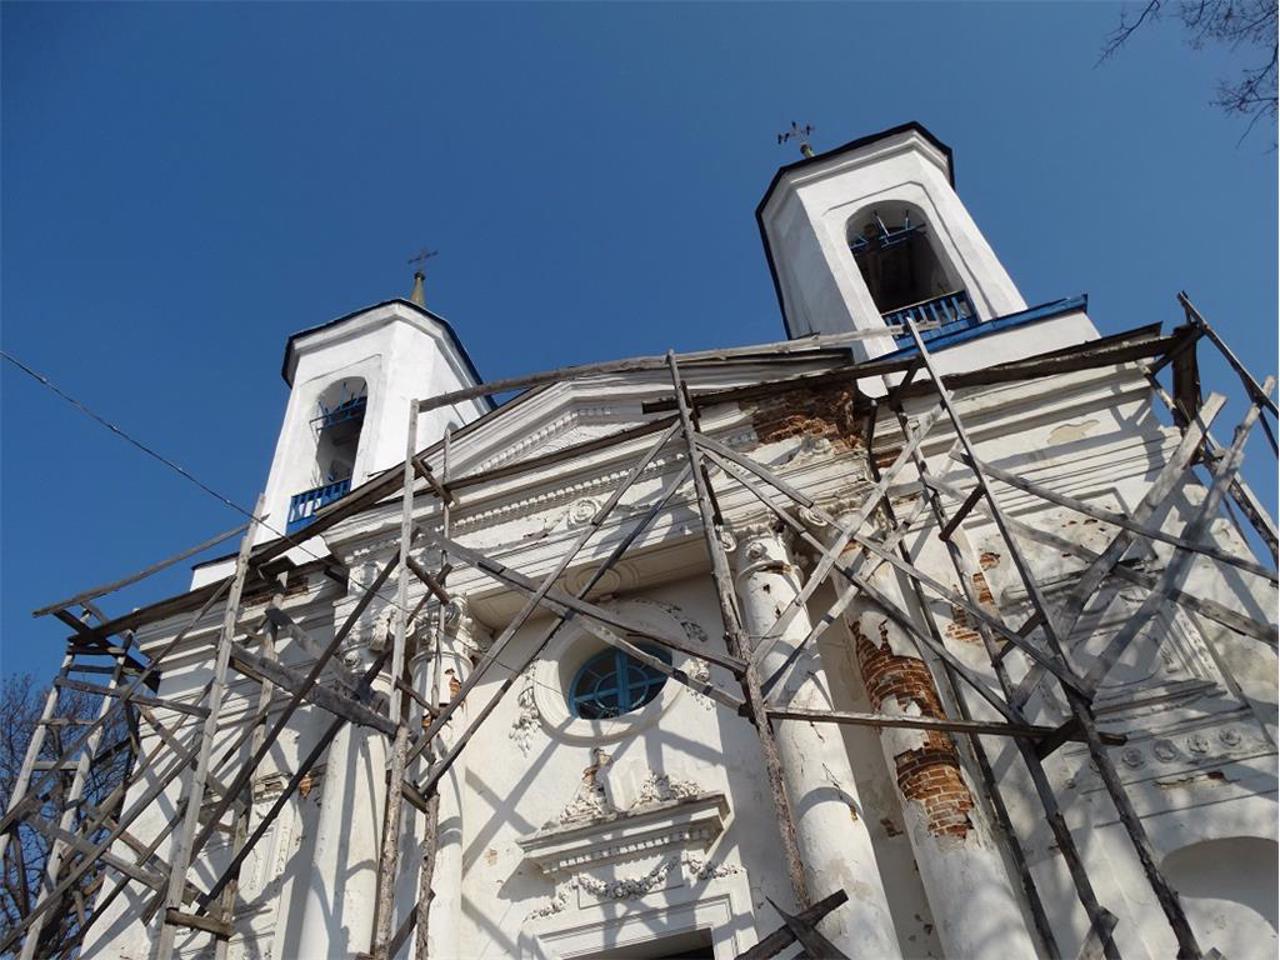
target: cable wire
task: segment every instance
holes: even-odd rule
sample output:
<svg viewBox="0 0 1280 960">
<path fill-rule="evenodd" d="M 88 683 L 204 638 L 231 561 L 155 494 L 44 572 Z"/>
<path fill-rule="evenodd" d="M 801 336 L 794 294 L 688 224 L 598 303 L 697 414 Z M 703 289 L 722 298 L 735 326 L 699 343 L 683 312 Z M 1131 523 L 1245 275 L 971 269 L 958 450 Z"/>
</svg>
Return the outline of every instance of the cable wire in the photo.
<svg viewBox="0 0 1280 960">
<path fill-rule="evenodd" d="M 214 498 L 270 531 L 317 560 L 329 559 L 331 557 L 319 555 L 266 522 L 265 516 L 259 517 L 206 484 L 183 467 L 125 431 L 59 387 L 48 377 L 28 365 L 7 351 L 0 349 L 0 356 L 83 413 L 124 440 L 189 481 Z M 409 613 L 414 612 L 399 603 L 398 599 L 375 591 L 374 596 L 380 598 L 397 610 Z M 517 672 L 514 667 L 494 657 L 494 662 L 513 673 Z M 550 690 L 555 689 L 533 678 L 535 684 Z"/>
</svg>

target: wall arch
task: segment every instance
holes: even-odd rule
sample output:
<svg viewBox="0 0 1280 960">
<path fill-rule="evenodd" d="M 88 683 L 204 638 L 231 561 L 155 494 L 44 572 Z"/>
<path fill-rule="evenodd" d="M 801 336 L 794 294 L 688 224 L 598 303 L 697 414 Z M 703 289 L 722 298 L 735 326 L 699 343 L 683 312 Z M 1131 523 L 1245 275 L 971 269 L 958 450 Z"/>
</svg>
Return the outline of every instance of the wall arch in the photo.
<svg viewBox="0 0 1280 960">
<path fill-rule="evenodd" d="M 1196 842 L 1177 849 L 1164 858 L 1161 869 L 1179 894 L 1201 947 L 1214 947 L 1231 958 L 1274 957 L 1277 951 L 1277 873 L 1280 868 L 1280 848 L 1275 840 L 1253 836 L 1238 836 Z"/>
</svg>

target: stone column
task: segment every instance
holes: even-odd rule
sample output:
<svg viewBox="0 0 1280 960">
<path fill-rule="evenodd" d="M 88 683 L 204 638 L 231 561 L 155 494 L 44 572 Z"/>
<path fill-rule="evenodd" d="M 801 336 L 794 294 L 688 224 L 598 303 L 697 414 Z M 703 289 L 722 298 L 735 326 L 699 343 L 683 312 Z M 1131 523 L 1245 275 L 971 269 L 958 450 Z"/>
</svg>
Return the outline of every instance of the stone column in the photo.
<svg viewBox="0 0 1280 960">
<path fill-rule="evenodd" d="M 841 888 L 849 894 L 849 902 L 823 922 L 822 931 L 849 957 L 899 958 L 900 948 L 844 743 L 837 726 L 790 720 L 773 724 L 811 895 L 815 901 Z M 767 527 L 742 530 L 734 559 L 736 589 L 745 629 L 753 641 L 769 632 L 802 584 L 781 535 Z M 783 684 L 768 697 L 769 701 L 807 709 L 833 709 L 829 684 L 816 647 L 805 647 L 796 657 Z M 802 609 L 764 660 L 760 673 L 763 681 L 795 654 L 812 626 L 807 611 Z"/>
<path fill-rule="evenodd" d="M 879 737 L 901 801 L 907 832 L 944 953 L 956 957 L 1030 957 L 1038 955 L 1007 871 L 950 734 L 940 732 L 885 727 Z M 943 717 L 944 711 L 933 679 L 912 638 L 871 601 L 859 598 L 851 604 L 846 615 L 864 682 L 873 709 L 881 713 Z M 903 610 L 907 609 L 895 569 L 882 563 L 868 580 Z"/>
<path fill-rule="evenodd" d="M 348 958 L 357 953 L 368 953 L 371 944 L 384 803 L 387 742 L 382 734 L 367 727 L 346 723 L 329 746 L 320 787 L 320 805 L 314 857 L 308 879 L 298 956 L 312 958 Z M 348 668 L 360 674 L 373 663 L 368 649 L 348 653 Z M 375 680 L 374 689 L 385 694 L 391 689 L 389 675 L 384 672 Z M 317 709 L 317 727 L 327 728 L 332 716 Z"/>
<path fill-rule="evenodd" d="M 463 796 L 467 753 L 464 749 L 439 783 L 438 839 L 432 887 L 434 893 L 427 928 L 430 956 L 443 958 L 463 956 L 461 939 L 464 831 L 463 827 L 464 809 Z M 434 670 L 439 666 L 438 705 L 442 707 L 450 702 L 471 671 L 473 656 L 483 652 L 485 636 L 469 614 L 465 598 L 457 597 L 444 609 L 443 629 L 414 661 L 413 681 L 420 693 L 429 699 L 435 684 Z M 439 735 L 443 750 L 447 749 L 466 728 L 470 716 L 464 703 Z"/>
</svg>

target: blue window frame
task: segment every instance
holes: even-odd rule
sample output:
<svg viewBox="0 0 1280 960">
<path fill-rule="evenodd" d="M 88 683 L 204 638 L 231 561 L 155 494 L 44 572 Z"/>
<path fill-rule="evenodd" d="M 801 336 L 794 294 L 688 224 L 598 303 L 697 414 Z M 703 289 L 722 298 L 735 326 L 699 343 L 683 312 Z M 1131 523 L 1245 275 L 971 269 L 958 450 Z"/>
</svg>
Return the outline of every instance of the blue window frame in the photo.
<svg viewBox="0 0 1280 960">
<path fill-rule="evenodd" d="M 667 675 L 619 650 L 610 648 L 592 657 L 577 672 L 570 687 L 569 704 L 573 715 L 585 719 L 599 719 L 612 717 L 636 710 L 656 697 L 667 680 Z M 668 664 L 672 661 L 669 652 L 657 647 L 642 644 L 641 649 Z"/>
</svg>

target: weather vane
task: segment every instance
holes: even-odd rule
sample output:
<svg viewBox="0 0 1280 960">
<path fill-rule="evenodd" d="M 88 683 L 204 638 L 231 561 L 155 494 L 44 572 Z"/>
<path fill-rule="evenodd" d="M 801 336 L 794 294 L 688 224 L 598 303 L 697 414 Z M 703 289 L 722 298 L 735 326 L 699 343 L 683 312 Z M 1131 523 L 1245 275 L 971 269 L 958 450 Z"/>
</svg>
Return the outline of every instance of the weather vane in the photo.
<svg viewBox="0 0 1280 960">
<path fill-rule="evenodd" d="M 779 145 L 783 144 L 792 140 L 798 141 L 800 152 L 806 158 L 814 157 L 814 152 L 808 141 L 810 136 L 814 129 L 811 125 L 806 124 L 802 127 L 792 120 L 790 130 L 777 135 L 777 141 Z"/>
<path fill-rule="evenodd" d="M 439 255 L 439 250 L 430 250 L 423 248 L 415 255 L 407 261 L 409 264 L 416 265 L 416 272 L 423 272 L 424 270 L 426 261 L 431 258 Z"/>
</svg>

